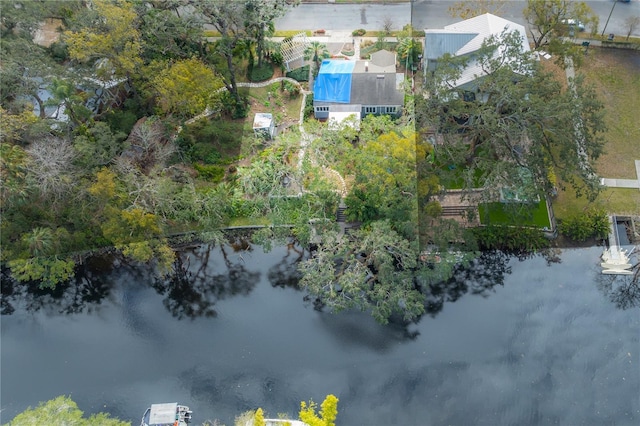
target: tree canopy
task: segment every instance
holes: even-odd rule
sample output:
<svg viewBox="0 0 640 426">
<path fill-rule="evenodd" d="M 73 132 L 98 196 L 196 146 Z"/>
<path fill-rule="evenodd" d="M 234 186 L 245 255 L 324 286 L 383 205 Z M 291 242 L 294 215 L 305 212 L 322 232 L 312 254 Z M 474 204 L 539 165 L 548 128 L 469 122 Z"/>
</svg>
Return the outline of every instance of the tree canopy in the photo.
<svg viewBox="0 0 640 426">
<path fill-rule="evenodd" d="M 547 0 L 543 1 L 533 0 L 528 0 L 523 13 L 526 20 L 530 27 L 530 32 L 535 49 L 543 48 L 550 53 L 556 55 L 560 66 L 565 66 L 565 58 L 570 58 L 574 61 L 575 65 L 579 65 L 582 55 L 581 49 L 565 37 L 574 35 L 578 29 L 575 25 L 571 26 L 570 22 L 580 22 L 594 34 L 598 31 L 599 18 L 584 1 L 560 0 Z"/>
<path fill-rule="evenodd" d="M 223 86 L 222 80 L 208 66 L 198 59 L 192 58 L 177 61 L 161 71 L 153 80 L 153 84 L 158 94 L 157 102 L 162 113 L 166 114 L 170 113 L 185 117 L 193 116 L 203 111 L 207 108 L 216 108 L 221 96 L 219 91 Z"/>
<path fill-rule="evenodd" d="M 521 40 L 517 32 L 504 33 L 499 36 L 493 36 L 485 40 L 476 57 L 486 75 L 476 80 L 477 85 L 472 97 L 452 84 L 468 64 L 468 59 L 445 57 L 441 62 L 441 66 L 427 82 L 430 98 L 425 100 L 420 99 L 419 114 L 422 127 L 434 129 L 446 142 L 435 146 L 436 159 L 464 167 L 466 171 L 464 186 L 468 188 L 480 187 L 488 190 L 511 186 L 528 193 L 533 198 L 538 190 L 550 191 L 552 184 L 548 177 L 552 170 L 564 182 L 572 184 L 579 194 L 587 194 L 591 199 L 598 193 L 599 183 L 594 171 L 594 162 L 602 152 L 604 143 L 602 134 L 605 130 L 603 105 L 596 96 L 593 88 L 585 84 L 581 76 L 571 80 L 566 88 L 542 68 L 533 55 L 520 49 Z M 488 191 L 487 195 L 495 197 L 495 193 Z"/>
<path fill-rule="evenodd" d="M 68 47 L 70 57 L 81 62 L 93 60 L 107 60 L 108 64 L 103 65 L 105 79 L 109 80 L 112 72 L 117 78 L 134 73 L 142 63 L 140 56 L 142 49 L 140 32 L 136 23 L 138 17 L 132 5 L 129 1 L 110 2 L 105 0 L 96 0 L 91 3 L 92 7 L 86 13 L 84 17 L 90 24 L 85 24 L 77 30 L 69 30 L 64 33 L 64 39 Z"/>
<path fill-rule="evenodd" d="M 94 414 L 87 418 L 83 417 L 83 413 L 72 399 L 66 396 L 60 396 L 56 398 L 45 402 L 41 402 L 36 408 L 29 408 L 18 415 L 12 420 L 8 424 L 12 426 L 25 426 L 51 424 L 63 425 L 86 426 L 130 426 L 129 422 L 122 421 L 111 417 L 105 413 Z"/>
</svg>

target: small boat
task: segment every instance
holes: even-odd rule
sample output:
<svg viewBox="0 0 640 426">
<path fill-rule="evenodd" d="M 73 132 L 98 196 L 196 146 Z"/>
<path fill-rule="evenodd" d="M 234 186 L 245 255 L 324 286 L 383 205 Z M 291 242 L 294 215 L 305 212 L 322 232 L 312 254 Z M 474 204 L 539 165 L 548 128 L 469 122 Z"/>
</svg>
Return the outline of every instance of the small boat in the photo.
<svg viewBox="0 0 640 426">
<path fill-rule="evenodd" d="M 632 274 L 631 269 L 633 265 L 629 261 L 629 257 L 625 250 L 617 246 L 612 246 L 604 251 L 601 257 L 603 261 L 600 265 L 603 269 L 602 274 L 613 274 L 628 275 Z"/>
<path fill-rule="evenodd" d="M 187 426 L 191 421 L 192 411 L 186 406 L 175 403 L 164 403 L 160 404 L 152 404 L 145 412 L 142 418 L 141 426 Z"/>
</svg>

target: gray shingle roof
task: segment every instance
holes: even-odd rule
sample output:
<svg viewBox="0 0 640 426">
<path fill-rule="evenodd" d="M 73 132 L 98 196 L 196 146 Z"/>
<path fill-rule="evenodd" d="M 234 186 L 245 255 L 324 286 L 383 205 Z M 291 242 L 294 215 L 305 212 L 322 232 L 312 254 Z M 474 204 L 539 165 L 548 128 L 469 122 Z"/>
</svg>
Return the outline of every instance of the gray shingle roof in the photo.
<svg viewBox="0 0 640 426">
<path fill-rule="evenodd" d="M 396 53 L 384 49 L 373 53 L 371 55 L 370 63 L 383 67 L 393 66 L 395 71 L 396 57 Z"/>
<path fill-rule="evenodd" d="M 379 105 L 403 105 L 404 101 L 404 93 L 401 86 L 403 79 L 403 75 L 396 73 L 395 60 L 395 53 L 390 52 L 380 54 L 376 59 L 380 60 L 377 64 L 372 61 L 367 61 L 359 60 L 355 62 L 351 76 L 351 86 L 349 104 L 354 105 L 374 106 Z M 314 101 L 314 105 L 330 105 L 335 104 L 332 102 Z M 390 56 L 393 56 L 393 60 L 389 62 Z"/>
<path fill-rule="evenodd" d="M 378 73 L 354 73 L 352 82 L 351 99 L 351 104 L 374 105 L 402 105 L 404 100 L 404 95 L 402 91 L 398 90 L 397 84 L 396 73 L 389 73 L 379 74 Z"/>
</svg>

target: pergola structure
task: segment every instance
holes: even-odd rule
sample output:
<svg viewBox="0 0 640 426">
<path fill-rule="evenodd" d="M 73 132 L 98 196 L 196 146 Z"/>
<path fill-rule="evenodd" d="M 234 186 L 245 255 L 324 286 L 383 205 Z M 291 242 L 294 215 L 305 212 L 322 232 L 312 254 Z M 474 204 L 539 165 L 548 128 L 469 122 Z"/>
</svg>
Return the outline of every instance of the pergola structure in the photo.
<svg viewBox="0 0 640 426">
<path fill-rule="evenodd" d="M 296 61 L 304 58 L 304 53 L 309 43 L 308 39 L 305 32 L 300 32 L 289 39 L 285 39 L 281 44 L 281 52 L 287 71 L 291 71 L 290 64 Z"/>
</svg>

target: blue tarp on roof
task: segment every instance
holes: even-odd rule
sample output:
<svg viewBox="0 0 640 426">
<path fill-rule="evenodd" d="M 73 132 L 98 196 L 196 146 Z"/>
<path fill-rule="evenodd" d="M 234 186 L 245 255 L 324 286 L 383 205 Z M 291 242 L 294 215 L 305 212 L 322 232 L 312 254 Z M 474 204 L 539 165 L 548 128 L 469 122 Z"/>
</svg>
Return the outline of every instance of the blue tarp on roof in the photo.
<svg viewBox="0 0 640 426">
<path fill-rule="evenodd" d="M 352 73 L 355 65 L 355 61 L 339 60 L 324 60 L 314 83 L 314 100 L 325 102 L 350 103 L 350 98 L 352 79 Z"/>
</svg>

